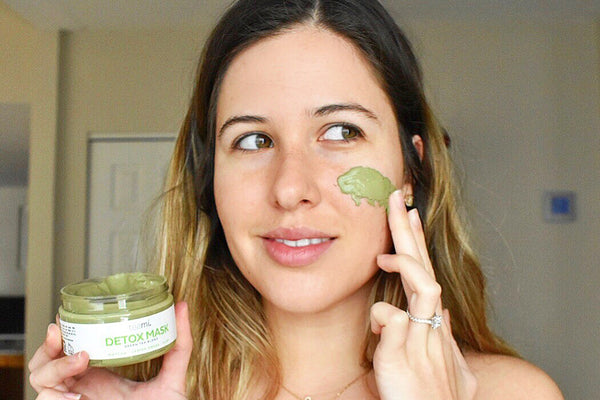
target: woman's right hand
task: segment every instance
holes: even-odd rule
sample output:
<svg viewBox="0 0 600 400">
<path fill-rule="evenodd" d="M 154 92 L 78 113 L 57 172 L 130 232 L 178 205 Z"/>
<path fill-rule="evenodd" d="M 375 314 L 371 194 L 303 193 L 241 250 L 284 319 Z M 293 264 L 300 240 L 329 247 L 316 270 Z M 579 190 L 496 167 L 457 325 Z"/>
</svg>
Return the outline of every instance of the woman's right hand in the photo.
<svg viewBox="0 0 600 400">
<path fill-rule="evenodd" d="M 192 341 L 187 304 L 182 302 L 175 306 L 177 330 L 178 337 L 174 346 L 164 357 L 160 373 L 154 378 L 146 382 L 136 382 L 125 379 L 103 368 L 88 367 L 89 358 L 86 352 L 82 352 L 69 356 L 63 356 L 60 330 L 56 324 L 50 324 L 44 343 L 38 349 L 29 363 L 30 383 L 38 393 L 37 400 L 76 400 L 81 398 L 88 400 L 154 400 L 186 400 L 186 373 L 192 349 Z"/>
</svg>

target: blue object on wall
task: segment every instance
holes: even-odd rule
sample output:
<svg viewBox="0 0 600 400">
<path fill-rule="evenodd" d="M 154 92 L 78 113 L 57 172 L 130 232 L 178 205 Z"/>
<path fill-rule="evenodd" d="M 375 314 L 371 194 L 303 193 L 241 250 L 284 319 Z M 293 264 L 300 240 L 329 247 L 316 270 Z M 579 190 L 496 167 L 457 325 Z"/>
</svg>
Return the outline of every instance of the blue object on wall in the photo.
<svg viewBox="0 0 600 400">
<path fill-rule="evenodd" d="M 574 191 L 545 191 L 543 200 L 544 220 L 547 222 L 555 223 L 570 222 L 574 221 L 576 217 L 575 213 L 576 209 L 575 207 L 576 195 Z"/>
</svg>

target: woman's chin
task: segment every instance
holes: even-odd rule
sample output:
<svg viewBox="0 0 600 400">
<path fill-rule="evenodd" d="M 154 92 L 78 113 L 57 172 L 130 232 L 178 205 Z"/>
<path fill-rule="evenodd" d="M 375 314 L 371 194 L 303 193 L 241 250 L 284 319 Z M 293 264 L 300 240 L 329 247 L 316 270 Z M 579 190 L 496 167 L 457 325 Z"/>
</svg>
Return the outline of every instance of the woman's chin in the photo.
<svg viewBox="0 0 600 400">
<path fill-rule="evenodd" d="M 301 289 L 297 286 L 291 287 L 287 290 L 272 292 L 263 294 L 263 302 L 267 315 L 272 312 L 301 316 L 324 314 L 335 311 L 337 308 L 344 309 L 343 305 L 358 302 L 365 304 L 368 300 L 372 285 L 370 279 L 361 286 L 357 287 L 343 287 L 335 288 L 330 285 L 317 285 Z"/>
</svg>

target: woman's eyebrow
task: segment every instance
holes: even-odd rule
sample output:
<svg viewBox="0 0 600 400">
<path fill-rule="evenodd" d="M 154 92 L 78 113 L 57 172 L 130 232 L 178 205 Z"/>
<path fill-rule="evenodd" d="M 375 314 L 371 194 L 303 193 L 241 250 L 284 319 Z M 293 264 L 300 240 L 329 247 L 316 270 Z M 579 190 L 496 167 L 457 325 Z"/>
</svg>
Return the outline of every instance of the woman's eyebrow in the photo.
<svg viewBox="0 0 600 400">
<path fill-rule="evenodd" d="M 357 112 L 379 123 L 379 120 L 374 112 L 371 111 L 359 104 L 355 103 L 341 103 L 337 104 L 330 104 L 319 107 L 313 110 L 310 114 L 319 117 L 326 116 L 336 112 L 347 111 Z M 269 120 L 265 117 L 257 115 L 239 115 L 228 118 L 219 130 L 218 136 L 221 136 L 226 129 L 231 126 L 238 123 L 246 123 L 250 122 L 257 123 L 265 123 Z"/>
<path fill-rule="evenodd" d="M 312 113 L 315 116 L 326 116 L 333 113 L 343 111 L 351 111 L 360 113 L 369 118 L 374 120 L 378 123 L 380 122 L 375 113 L 359 104 L 355 103 L 341 103 L 339 104 L 331 104 L 322 106 L 315 109 Z"/>
<path fill-rule="evenodd" d="M 256 115 L 239 115 L 237 116 L 233 116 L 227 119 L 225 123 L 221 127 L 219 130 L 218 136 L 222 135 L 226 128 L 237 123 L 245 123 L 250 122 L 261 123 L 265 123 L 268 118 Z"/>
</svg>

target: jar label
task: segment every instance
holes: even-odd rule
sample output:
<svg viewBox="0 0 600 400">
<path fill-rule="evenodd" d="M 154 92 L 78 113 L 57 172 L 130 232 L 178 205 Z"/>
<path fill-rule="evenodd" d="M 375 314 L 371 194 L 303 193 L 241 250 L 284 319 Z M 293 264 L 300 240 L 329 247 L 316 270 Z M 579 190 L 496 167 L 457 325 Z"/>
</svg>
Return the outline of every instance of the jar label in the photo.
<svg viewBox="0 0 600 400">
<path fill-rule="evenodd" d="M 163 348 L 176 340 L 176 329 L 174 308 L 172 304 L 170 307 L 158 313 L 144 317 L 120 322 L 93 324 L 84 324 L 68 322 L 60 320 L 60 325 L 63 341 L 63 350 L 66 355 L 71 355 L 84 350 L 89 354 L 90 360 L 105 360 L 131 357 L 148 353 Z"/>
</svg>

